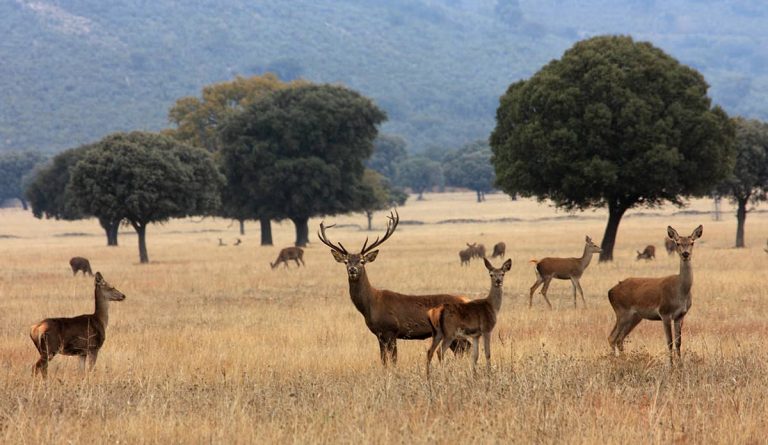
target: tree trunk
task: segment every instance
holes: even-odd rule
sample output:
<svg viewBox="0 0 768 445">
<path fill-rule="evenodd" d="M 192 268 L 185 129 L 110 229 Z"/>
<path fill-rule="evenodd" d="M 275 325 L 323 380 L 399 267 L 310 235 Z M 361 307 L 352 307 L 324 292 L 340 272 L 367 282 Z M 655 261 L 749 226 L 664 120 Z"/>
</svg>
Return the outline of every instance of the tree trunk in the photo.
<svg viewBox="0 0 768 445">
<path fill-rule="evenodd" d="M 107 239 L 107 246 L 118 246 L 118 233 L 120 221 L 112 221 L 108 219 L 104 218 L 99 218 L 99 222 L 101 226 L 105 231 Z"/>
<path fill-rule="evenodd" d="M 28 210 L 28 206 L 27 202 L 24 198 L 20 198 L 20 201 L 22 205 L 23 210 Z"/>
<path fill-rule="evenodd" d="M 747 214 L 747 205 L 749 197 L 744 198 L 738 198 L 737 221 L 736 241 L 735 248 L 745 248 L 744 238 L 744 234 L 745 222 Z"/>
<path fill-rule="evenodd" d="M 300 247 L 306 247 L 309 241 L 308 238 L 308 217 L 297 217 L 295 218 L 291 218 L 295 225 L 296 233 L 296 237 L 295 246 Z"/>
<path fill-rule="evenodd" d="M 140 263 L 144 264 L 149 262 L 147 250 L 146 245 L 146 224 L 131 223 L 133 226 L 138 236 Z"/>
<path fill-rule="evenodd" d="M 609 204 L 609 218 L 601 244 L 602 251 L 599 257 L 599 262 L 613 261 L 613 251 L 620 221 L 626 209 L 616 204 Z"/>
<path fill-rule="evenodd" d="M 371 211 L 365 211 L 367 218 L 368 227 L 368 231 L 372 231 L 372 222 L 373 212 Z"/>
<path fill-rule="evenodd" d="M 245 220 L 241 219 L 239 221 L 238 219 L 240 231 L 240 235 L 245 235 L 245 230 L 244 221 Z"/>
<path fill-rule="evenodd" d="M 272 235 L 271 228 L 271 223 L 270 218 L 264 217 L 260 217 L 259 219 L 261 231 L 261 246 L 269 246 L 273 245 Z"/>
<path fill-rule="evenodd" d="M 424 200 L 423 195 L 424 189 L 419 189 L 418 191 L 418 195 L 417 200 L 420 201 Z"/>
</svg>

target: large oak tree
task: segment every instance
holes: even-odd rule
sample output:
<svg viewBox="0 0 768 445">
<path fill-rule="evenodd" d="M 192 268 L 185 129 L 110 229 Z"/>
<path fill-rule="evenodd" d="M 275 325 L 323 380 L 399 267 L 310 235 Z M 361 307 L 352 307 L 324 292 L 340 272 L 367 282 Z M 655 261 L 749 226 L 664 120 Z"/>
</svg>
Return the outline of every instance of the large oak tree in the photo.
<svg viewBox="0 0 768 445">
<path fill-rule="evenodd" d="M 553 60 L 528 79 L 513 83 L 502 97 L 497 112 L 497 124 L 491 138 L 497 185 L 507 193 L 553 200 L 555 205 L 569 210 L 596 207 L 608 207 L 609 216 L 602 242 L 601 261 L 611 260 L 619 223 L 626 210 L 638 206 L 655 206 L 667 201 L 682 206 L 684 196 L 709 194 L 715 185 L 728 174 L 733 164 L 733 125 L 720 107 L 712 105 L 707 93 L 708 84 L 696 70 L 682 64 L 650 43 L 638 42 L 627 36 L 600 36 L 577 43 L 558 60 Z"/>
</svg>

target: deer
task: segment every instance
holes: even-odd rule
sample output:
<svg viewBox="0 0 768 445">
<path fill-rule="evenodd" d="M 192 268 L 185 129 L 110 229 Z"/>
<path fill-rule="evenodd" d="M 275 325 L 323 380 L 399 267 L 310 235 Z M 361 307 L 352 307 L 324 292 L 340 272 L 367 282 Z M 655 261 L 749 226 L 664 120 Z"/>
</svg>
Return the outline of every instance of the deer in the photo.
<svg viewBox="0 0 768 445">
<path fill-rule="evenodd" d="M 234 244 L 232 245 L 235 246 L 240 246 L 238 245 L 242 244 L 242 240 L 240 238 L 236 238 L 236 240 Z"/>
<path fill-rule="evenodd" d="M 472 249 L 470 248 L 466 248 L 468 249 L 460 250 L 459 253 L 460 261 L 462 266 L 471 264 L 470 263 L 470 261 L 472 257 Z"/>
<path fill-rule="evenodd" d="M 651 245 L 647 245 L 642 252 L 636 250 L 637 254 L 636 260 L 644 259 L 647 260 L 655 259 L 655 246 Z"/>
<path fill-rule="evenodd" d="M 506 249 L 506 246 L 504 242 L 500 242 L 496 244 L 495 244 L 493 248 L 492 258 L 496 258 L 498 256 L 502 258 L 504 258 Z"/>
<path fill-rule="evenodd" d="M 297 267 L 306 266 L 304 262 L 303 257 L 304 252 L 302 248 L 298 247 L 287 247 L 282 249 L 279 253 L 277 258 L 274 263 L 270 263 L 271 269 L 275 269 L 280 263 L 284 264 L 285 268 L 289 268 L 288 261 L 293 260 L 297 263 Z"/>
<path fill-rule="evenodd" d="M 78 271 L 82 271 L 83 277 L 87 272 L 90 276 L 94 276 L 93 275 L 89 261 L 89 260 L 83 257 L 72 257 L 69 261 L 69 263 L 73 273 L 73 276 L 76 276 Z"/>
<path fill-rule="evenodd" d="M 430 365 L 435 351 L 442 342 L 441 350 L 437 353 L 440 362 L 449 344 L 458 338 L 472 339 L 472 369 L 474 374 L 479 354 L 479 337 L 483 337 L 486 367 L 490 369 L 490 343 L 491 335 L 496 323 L 498 313 L 501 307 L 504 274 L 511 269 L 511 259 L 507 259 L 500 268 L 495 268 L 488 259 L 483 258 L 485 266 L 489 272 L 491 280 L 490 290 L 486 298 L 460 303 L 454 303 L 444 304 L 428 310 L 427 314 L 432 331 L 432 343 L 427 352 L 427 377 L 430 373 Z"/>
<path fill-rule="evenodd" d="M 471 243 L 473 244 L 466 243 L 466 244 L 471 252 L 472 259 L 473 258 L 483 258 L 486 256 L 485 253 L 485 247 L 483 244 Z"/>
<path fill-rule="evenodd" d="M 47 369 L 49 361 L 57 354 L 79 356 L 81 370 L 85 371 L 86 358 L 88 359 L 89 370 L 93 370 L 100 349 L 104 343 L 106 330 L 108 323 L 109 301 L 122 301 L 126 298 L 124 294 L 105 281 L 101 273 L 97 272 L 94 279 L 95 283 L 95 313 L 81 315 L 69 318 L 47 318 L 31 326 L 30 336 L 40 355 L 40 359 L 35 364 L 33 370 L 33 377 L 40 373 L 43 379 L 47 378 Z"/>
<path fill-rule="evenodd" d="M 579 281 L 584 271 L 590 264 L 593 254 L 602 252 L 601 248 L 592 242 L 590 237 L 586 236 L 585 241 L 585 245 L 582 257 L 578 258 L 561 258 L 549 257 L 538 260 L 533 259 L 529 261 L 535 265 L 536 280 L 530 289 L 529 302 L 529 308 L 532 307 L 532 301 L 535 290 L 543 283 L 541 293 L 551 310 L 552 306 L 546 294 L 551 281 L 554 278 L 566 280 L 570 280 L 573 288 L 573 295 L 574 307 L 577 307 L 576 300 L 576 293 L 578 288 L 584 306 L 586 307 L 586 303 L 583 292 Z"/>
<path fill-rule="evenodd" d="M 644 319 L 662 321 L 668 347 L 670 366 L 673 362 L 673 346 L 679 360 L 681 356 L 681 331 L 683 319 L 691 307 L 692 299 L 691 289 L 693 282 L 692 258 L 694 242 L 702 236 L 703 228 L 700 224 L 689 237 L 681 237 L 675 229 L 668 225 L 667 232 L 668 236 L 675 244 L 675 249 L 680 259 L 679 274 L 658 278 L 628 278 L 621 281 L 609 290 L 608 299 L 616 314 L 616 322 L 609 336 L 609 343 L 616 355 L 623 351 L 623 343 L 626 336 Z M 672 332 L 674 324 L 674 339 Z"/>
<path fill-rule="evenodd" d="M 676 249 L 676 245 L 674 241 L 668 238 L 665 238 L 664 242 L 665 246 L 665 248 L 669 256 L 670 256 L 675 253 Z"/>
<path fill-rule="evenodd" d="M 375 260 L 379 252 L 378 248 L 392 236 L 399 222 L 399 214 L 395 211 L 390 213 L 385 233 L 381 238 L 377 237 L 371 244 L 367 237 L 359 253 L 350 253 L 341 243 L 335 244 L 328 239 L 326 231 L 334 225 L 326 227 L 321 221 L 318 237 L 322 243 L 330 248 L 333 258 L 338 262 L 344 264 L 347 272 L 350 298 L 356 309 L 363 315 L 366 325 L 378 340 L 382 365 L 387 366 L 390 361 L 394 366 L 397 361 L 397 339 L 412 340 L 426 339 L 432 337 L 432 330 L 427 315 L 427 310 L 446 303 L 457 303 L 469 301 L 466 297 L 446 294 L 420 295 L 410 295 L 373 287 L 369 280 L 365 266 Z M 468 343 L 464 340 L 455 342 L 449 346 L 458 355 L 466 350 Z"/>
</svg>

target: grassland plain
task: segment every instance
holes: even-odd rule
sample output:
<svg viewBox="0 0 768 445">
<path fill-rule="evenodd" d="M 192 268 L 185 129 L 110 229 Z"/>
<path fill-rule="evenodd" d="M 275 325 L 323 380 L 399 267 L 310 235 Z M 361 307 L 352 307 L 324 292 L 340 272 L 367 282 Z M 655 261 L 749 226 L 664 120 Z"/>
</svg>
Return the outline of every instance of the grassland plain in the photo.
<svg viewBox="0 0 768 445">
<path fill-rule="evenodd" d="M 665 208 L 630 212 L 622 223 L 612 264 L 592 263 L 581 280 L 588 306 L 574 310 L 569 282 L 553 281 L 549 294 L 555 308 L 550 311 L 537 293 L 529 310 L 527 292 L 534 279 L 530 258 L 580 255 L 586 234 L 600 240 L 607 215 L 602 211 L 578 213 L 574 217 L 530 200 L 512 201 L 500 193 L 477 205 L 472 194 L 443 194 L 400 208 L 401 225 L 366 270 L 374 286 L 410 293 L 453 292 L 483 298 L 490 284 L 481 261 L 461 268 L 457 252 L 469 241 L 483 242 L 487 248 L 503 239 L 514 265 L 505 280 L 504 301 L 492 343 L 492 370 L 481 367 L 473 378 L 467 360 L 450 357 L 441 365 L 436 363 L 431 381 L 424 378 L 427 341 L 400 341 L 398 367 L 381 368 L 377 343 L 349 299 L 346 272 L 314 237 L 305 254 L 306 268 L 269 270 L 280 248 L 292 244 L 293 228 L 290 223 L 274 224 L 275 247 L 259 247 L 257 225 L 249 223 L 243 245 L 233 248 L 237 227 L 222 219 L 184 219 L 148 229 L 150 265 L 139 265 L 135 234 L 121 233 L 118 248 L 108 248 L 96 221 L 38 221 L 22 210 L 0 210 L 0 237 L 0 255 L 0 443 L 358 443 L 764 443 L 768 434 L 768 322 L 768 256 L 763 250 L 768 233 L 768 215 L 756 212 L 748 217 L 746 249 L 732 249 L 736 221 L 729 209 L 720 222 L 708 215 Z M 663 252 L 663 240 L 668 223 L 685 236 L 701 223 L 705 232 L 694 253 L 694 301 L 683 329 L 683 367 L 667 368 L 662 324 L 645 320 L 628 338 L 627 355 L 617 359 L 610 354 L 607 337 L 615 319 L 606 291 L 627 276 L 660 276 L 678 272 L 678 259 Z M 37 354 L 28 336 L 29 324 L 49 316 L 72 316 L 93 310 L 93 278 L 71 277 L 68 258 L 82 255 L 128 298 L 111 306 L 107 338 L 94 372 L 84 379 L 74 358 L 58 356 L 51 363 L 46 384 L 30 376 Z M 327 218 L 339 225 L 328 232 L 333 240 L 359 249 L 366 235 L 362 214 Z M 635 250 L 655 243 L 657 261 L 635 261 Z M 710 201 L 694 201 L 687 210 L 710 211 Z M 384 212 L 375 215 L 376 234 L 383 232 Z M 456 219 L 477 219 L 485 222 L 439 224 Z M 230 246 L 217 247 L 219 236 Z"/>
</svg>

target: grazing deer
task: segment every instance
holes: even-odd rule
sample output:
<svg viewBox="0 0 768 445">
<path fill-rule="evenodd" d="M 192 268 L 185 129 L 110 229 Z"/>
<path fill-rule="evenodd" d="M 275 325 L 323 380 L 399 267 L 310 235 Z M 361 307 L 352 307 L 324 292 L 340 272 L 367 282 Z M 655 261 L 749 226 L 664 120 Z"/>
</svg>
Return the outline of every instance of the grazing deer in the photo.
<svg viewBox="0 0 768 445">
<path fill-rule="evenodd" d="M 500 242 L 496 244 L 495 244 L 493 248 L 492 258 L 494 258 L 498 256 L 502 258 L 504 258 L 505 254 L 506 246 L 504 242 Z"/>
<path fill-rule="evenodd" d="M 490 369 L 490 344 L 491 334 L 495 326 L 498 313 L 501 307 L 504 274 L 511 269 L 511 258 L 504 262 L 501 268 L 495 268 L 487 259 L 483 258 L 485 265 L 489 272 L 491 279 L 491 286 L 487 298 L 460 303 L 445 304 L 428 310 L 428 315 L 433 335 L 432 343 L 427 353 L 427 376 L 429 376 L 432 357 L 439 344 L 443 343 L 438 355 L 440 361 L 448 345 L 458 338 L 472 339 L 472 368 L 474 373 L 479 354 L 479 337 L 483 336 L 486 365 Z"/>
<path fill-rule="evenodd" d="M 270 263 L 270 265 L 273 270 L 282 262 L 287 269 L 288 267 L 288 260 L 294 260 L 299 268 L 303 265 L 306 267 L 303 260 L 303 256 L 304 252 L 302 248 L 298 247 L 286 247 L 281 250 L 277 258 L 274 263 Z"/>
<path fill-rule="evenodd" d="M 462 266 L 466 264 L 468 266 L 472 257 L 472 248 L 468 248 L 463 250 L 459 251 L 459 255 L 461 263 Z"/>
<path fill-rule="evenodd" d="M 470 249 L 472 258 L 485 258 L 485 246 L 482 244 L 473 243 L 471 244 L 467 243 L 468 248 Z"/>
<path fill-rule="evenodd" d="M 647 260 L 655 259 L 655 246 L 651 245 L 647 245 L 643 251 L 642 252 L 638 251 L 637 250 L 637 255 L 636 260 L 644 259 Z"/>
<path fill-rule="evenodd" d="M 551 281 L 553 278 L 570 280 L 573 288 L 573 295 L 574 307 L 576 307 L 576 296 L 577 288 L 581 296 L 584 306 L 586 306 L 583 291 L 580 285 L 579 281 L 584 271 L 590 263 L 594 253 L 601 253 L 601 248 L 592 242 L 591 238 L 587 236 L 584 250 L 581 258 L 558 258 L 548 257 L 541 260 L 531 260 L 535 265 L 536 281 L 530 289 L 529 304 L 531 308 L 533 295 L 536 289 L 543 283 L 541 293 L 549 307 L 553 308 L 546 294 Z"/>
<path fill-rule="evenodd" d="M 72 257 L 69 261 L 69 263 L 73 273 L 73 276 L 76 276 L 77 272 L 81 270 L 84 277 L 87 272 L 90 276 L 94 276 L 93 275 L 89 261 L 89 260 L 83 257 Z"/>
<path fill-rule="evenodd" d="M 234 244 L 232 245 L 236 246 L 239 246 L 242 242 L 240 238 L 236 238 L 236 240 Z"/>
<path fill-rule="evenodd" d="M 218 245 L 219 247 L 224 246 L 228 245 L 227 244 L 223 242 L 222 238 L 218 238 Z"/>
<path fill-rule="evenodd" d="M 123 301 L 126 296 L 104 280 L 99 271 L 95 275 L 95 310 L 93 314 L 86 314 L 70 318 L 47 318 L 31 326 L 30 336 L 40 354 L 40 358 L 34 366 L 33 376 L 39 373 L 46 379 L 48 362 L 57 354 L 79 356 L 81 369 L 85 369 L 86 357 L 88 361 L 90 370 L 94 367 L 99 351 L 105 340 L 105 333 L 108 323 L 108 315 L 109 301 Z"/>
<path fill-rule="evenodd" d="M 637 325 L 643 319 L 662 321 L 669 351 L 669 359 L 671 365 L 673 344 L 679 360 L 680 357 L 681 335 L 682 321 L 690 308 L 692 300 L 691 288 L 693 283 L 692 256 L 694 242 L 702 236 L 703 228 L 700 224 L 689 237 L 680 237 L 675 229 L 670 226 L 667 227 L 668 236 L 675 244 L 680 260 L 680 274 L 659 278 L 629 278 L 622 281 L 609 290 L 608 297 L 616 315 L 616 323 L 609 337 L 609 342 L 615 354 L 623 351 L 623 340 Z M 672 331 L 673 323 L 675 332 L 673 340 Z"/>
<path fill-rule="evenodd" d="M 428 310 L 445 303 L 457 303 L 469 300 L 464 297 L 446 294 L 426 295 L 408 295 L 386 290 L 374 288 L 370 283 L 366 273 L 365 265 L 374 261 L 378 254 L 378 250 L 374 250 L 392 236 L 399 222 L 399 216 L 396 211 L 388 216 L 389 219 L 384 237 L 375 239 L 369 246 L 367 237 L 359 253 L 349 253 L 340 242 L 337 246 L 327 239 L 326 229 L 334 226 L 325 226 L 321 222 L 318 234 L 320 241 L 330 248 L 333 256 L 336 261 L 345 265 L 348 276 L 350 297 L 357 310 L 363 315 L 368 328 L 377 338 L 380 348 L 381 363 L 386 366 L 389 359 L 395 365 L 397 360 L 397 339 L 425 339 L 432 336 L 432 330 L 427 315 Z M 450 345 L 455 354 L 462 353 L 468 345 L 466 341 L 458 341 Z"/>
<path fill-rule="evenodd" d="M 676 249 L 676 245 L 674 241 L 668 238 L 665 238 L 664 242 L 666 251 L 667 251 L 668 255 L 671 255 L 675 253 Z"/>
</svg>

